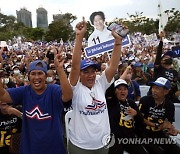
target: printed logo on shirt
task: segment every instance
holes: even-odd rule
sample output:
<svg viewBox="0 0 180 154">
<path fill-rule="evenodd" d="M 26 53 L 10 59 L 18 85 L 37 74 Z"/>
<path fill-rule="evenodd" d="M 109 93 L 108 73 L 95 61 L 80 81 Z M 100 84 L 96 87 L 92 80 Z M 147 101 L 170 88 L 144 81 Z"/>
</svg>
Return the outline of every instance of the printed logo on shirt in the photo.
<svg viewBox="0 0 180 154">
<path fill-rule="evenodd" d="M 105 102 L 103 102 L 94 98 L 92 100 L 92 104 L 88 105 L 85 107 L 85 111 L 82 111 L 81 109 L 80 114 L 89 115 L 96 115 L 102 113 L 104 113 L 105 108 L 106 110 L 106 106 Z"/>
<path fill-rule="evenodd" d="M 43 120 L 52 118 L 50 114 L 49 116 L 49 113 L 44 113 L 41 111 L 39 106 L 37 106 L 33 109 L 31 110 L 33 111 L 27 112 L 29 111 L 25 111 L 27 117 L 28 117 L 32 119 Z"/>
<path fill-rule="evenodd" d="M 167 78 L 168 79 L 171 81 L 173 81 L 174 76 L 173 73 L 167 71 L 166 70 L 165 75 Z"/>
<path fill-rule="evenodd" d="M 10 126 L 16 123 L 17 123 L 17 117 L 13 117 L 15 118 L 10 119 L 12 120 L 0 121 L 0 128 L 4 128 L 4 130 L 8 130 L 10 128 L 8 127 L 12 127 Z"/>
<path fill-rule="evenodd" d="M 133 126 L 133 117 L 129 115 L 128 114 L 127 112 L 128 106 L 123 106 L 125 105 L 120 104 L 120 110 L 121 108 L 120 117 L 119 125 L 127 128 L 132 128 Z"/>
<path fill-rule="evenodd" d="M 95 99 L 93 99 L 93 101 L 91 105 L 86 105 L 88 106 L 84 109 L 89 110 L 96 110 L 101 109 L 104 105 L 105 107 L 105 103 Z"/>
<path fill-rule="evenodd" d="M 163 121 L 163 117 L 165 116 L 165 109 L 163 108 L 159 109 L 155 107 L 150 107 L 149 112 L 149 117 L 148 115 L 147 120 L 152 122 L 161 124 L 165 121 Z M 154 131 L 158 131 L 161 129 L 155 129 L 155 127 L 146 126 L 146 129 Z"/>
<path fill-rule="evenodd" d="M 5 131 L 7 130 L 1 131 L 0 132 L 0 149 L 1 147 L 10 146 L 11 134 L 13 134 L 17 132 L 17 128 L 13 128 L 10 132 L 10 130 Z"/>
</svg>

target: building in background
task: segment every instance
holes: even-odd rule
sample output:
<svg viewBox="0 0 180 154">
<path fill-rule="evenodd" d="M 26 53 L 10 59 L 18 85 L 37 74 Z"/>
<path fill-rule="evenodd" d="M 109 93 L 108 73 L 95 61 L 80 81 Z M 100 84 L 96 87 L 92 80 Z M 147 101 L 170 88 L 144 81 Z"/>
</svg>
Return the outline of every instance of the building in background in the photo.
<svg viewBox="0 0 180 154">
<path fill-rule="evenodd" d="M 24 25 L 28 27 L 32 27 L 32 17 L 31 12 L 26 9 L 27 8 L 21 8 L 23 9 L 19 9 L 21 10 L 19 11 L 16 10 L 17 17 L 17 21 L 24 23 Z"/>
<path fill-rule="evenodd" d="M 66 14 L 61 14 L 63 13 L 59 14 L 54 14 L 53 17 L 53 22 L 56 22 L 60 20 L 63 21 L 64 24 L 69 25 L 70 21 L 69 18 L 66 17 Z"/>
<path fill-rule="evenodd" d="M 47 11 L 43 8 L 41 7 L 36 10 L 37 16 L 37 27 L 40 28 L 41 28 L 45 31 L 49 30 L 48 29 L 48 22 Z"/>
<path fill-rule="evenodd" d="M 64 16 L 64 14 L 54 14 L 53 17 L 53 21 L 55 22 L 59 20 L 62 20 Z"/>
</svg>

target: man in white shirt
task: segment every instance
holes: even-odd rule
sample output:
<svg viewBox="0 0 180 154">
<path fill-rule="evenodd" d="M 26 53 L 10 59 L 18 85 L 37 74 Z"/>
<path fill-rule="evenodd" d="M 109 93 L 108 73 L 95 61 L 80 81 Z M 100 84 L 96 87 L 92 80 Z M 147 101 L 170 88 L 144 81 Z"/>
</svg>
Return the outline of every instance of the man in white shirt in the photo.
<svg viewBox="0 0 180 154">
<path fill-rule="evenodd" d="M 122 39 L 113 29 L 112 34 L 115 39 L 115 43 L 114 48 L 111 59 L 109 65 L 99 78 L 96 81 L 96 72 L 97 64 L 90 60 L 86 59 L 81 61 L 81 56 L 82 52 L 81 52 L 83 37 L 86 30 L 86 24 L 84 20 L 76 25 L 76 39 L 72 60 L 72 67 L 69 78 L 73 89 L 73 93 L 72 106 L 73 109 L 72 114 L 72 118 L 69 125 L 70 130 L 69 135 L 70 141 L 68 149 L 70 154 L 82 154 L 86 153 L 91 154 L 91 153 L 102 154 L 108 154 L 108 149 L 103 148 L 106 144 L 103 141 L 104 137 L 110 135 L 110 130 L 107 107 L 105 96 L 105 92 L 107 88 L 111 85 L 119 63 L 121 52 Z"/>
</svg>

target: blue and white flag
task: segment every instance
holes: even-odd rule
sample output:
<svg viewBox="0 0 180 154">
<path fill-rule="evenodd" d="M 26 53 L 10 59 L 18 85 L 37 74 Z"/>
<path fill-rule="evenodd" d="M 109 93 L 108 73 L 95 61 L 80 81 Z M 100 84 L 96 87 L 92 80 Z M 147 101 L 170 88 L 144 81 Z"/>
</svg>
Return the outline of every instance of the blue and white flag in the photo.
<svg viewBox="0 0 180 154">
<path fill-rule="evenodd" d="M 173 57 L 173 58 L 180 57 L 180 46 L 175 46 L 177 47 L 172 47 Z"/>
</svg>

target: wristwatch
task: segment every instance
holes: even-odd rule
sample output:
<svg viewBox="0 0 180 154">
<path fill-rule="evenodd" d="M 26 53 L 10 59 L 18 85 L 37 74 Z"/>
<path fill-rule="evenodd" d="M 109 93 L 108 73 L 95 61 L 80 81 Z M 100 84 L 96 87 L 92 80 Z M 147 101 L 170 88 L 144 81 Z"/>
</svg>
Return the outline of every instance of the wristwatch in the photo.
<svg viewBox="0 0 180 154">
<path fill-rule="evenodd" d="M 155 123 L 155 129 L 158 129 L 160 125 L 159 123 Z"/>
</svg>

